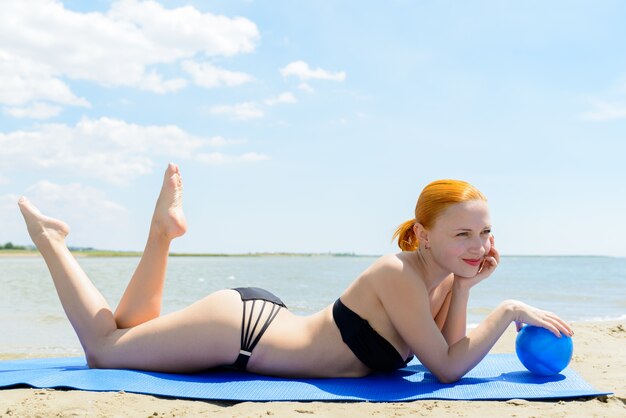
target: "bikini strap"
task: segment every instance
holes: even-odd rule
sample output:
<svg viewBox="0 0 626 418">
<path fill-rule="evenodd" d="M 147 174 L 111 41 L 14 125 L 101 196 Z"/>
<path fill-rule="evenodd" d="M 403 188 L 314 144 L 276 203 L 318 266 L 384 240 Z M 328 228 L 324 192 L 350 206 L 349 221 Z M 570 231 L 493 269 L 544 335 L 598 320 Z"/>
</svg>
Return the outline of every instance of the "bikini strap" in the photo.
<svg viewBox="0 0 626 418">
<path fill-rule="evenodd" d="M 270 302 L 272 306 L 268 317 L 262 326 L 256 338 L 254 336 L 255 332 L 265 308 L 267 301 L 264 300 L 255 322 L 250 330 L 254 315 L 254 309 L 256 300 L 252 300 L 252 305 L 246 322 L 246 304 L 251 300 L 245 300 L 243 304 L 242 326 L 241 330 L 240 351 L 238 356 L 233 366 L 237 369 L 242 370 L 246 370 L 247 364 L 254 349 L 259 342 L 261 338 L 277 315 L 281 308 L 281 306 Z"/>
</svg>

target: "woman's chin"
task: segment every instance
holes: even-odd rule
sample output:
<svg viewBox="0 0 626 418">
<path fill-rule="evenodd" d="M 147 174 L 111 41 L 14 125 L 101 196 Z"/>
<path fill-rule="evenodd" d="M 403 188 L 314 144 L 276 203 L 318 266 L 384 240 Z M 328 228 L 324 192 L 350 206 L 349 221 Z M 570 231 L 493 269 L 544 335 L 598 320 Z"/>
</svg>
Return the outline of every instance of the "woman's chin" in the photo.
<svg viewBox="0 0 626 418">
<path fill-rule="evenodd" d="M 473 277 L 474 276 L 471 276 L 466 273 L 455 273 L 455 277 L 463 279 L 469 279 Z"/>
<path fill-rule="evenodd" d="M 475 277 L 478 272 L 478 268 L 470 268 L 464 267 L 466 268 L 460 268 L 453 272 L 456 277 L 469 279 Z"/>
</svg>

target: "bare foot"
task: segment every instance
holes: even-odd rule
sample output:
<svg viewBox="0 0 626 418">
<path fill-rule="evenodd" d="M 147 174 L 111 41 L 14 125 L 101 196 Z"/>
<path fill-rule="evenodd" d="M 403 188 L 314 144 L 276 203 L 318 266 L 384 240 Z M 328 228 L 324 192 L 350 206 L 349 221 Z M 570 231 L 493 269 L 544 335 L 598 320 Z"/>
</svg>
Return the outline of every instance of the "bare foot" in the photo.
<svg viewBox="0 0 626 418">
<path fill-rule="evenodd" d="M 44 215 L 25 197 L 20 197 L 18 204 L 25 220 L 29 234 L 34 244 L 39 247 L 40 244 L 52 241 L 63 242 L 69 231 L 69 226 L 65 223 L 61 221 Z"/>
<path fill-rule="evenodd" d="M 152 227 L 155 232 L 169 239 L 173 239 L 182 235 L 187 231 L 187 224 L 182 205 L 182 189 L 183 191 L 182 178 L 178 168 L 175 164 L 170 163 L 165 173 L 162 188 L 156 204 L 155 211 L 152 220 Z"/>
</svg>

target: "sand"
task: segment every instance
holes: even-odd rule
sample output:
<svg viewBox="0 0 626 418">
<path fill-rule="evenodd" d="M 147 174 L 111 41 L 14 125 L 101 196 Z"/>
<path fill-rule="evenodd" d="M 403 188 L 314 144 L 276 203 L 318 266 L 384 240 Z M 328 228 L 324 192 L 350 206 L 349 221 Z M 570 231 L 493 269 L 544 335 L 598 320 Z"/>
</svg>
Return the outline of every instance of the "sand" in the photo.
<svg viewBox="0 0 626 418">
<path fill-rule="evenodd" d="M 388 417 L 410 416 L 512 417 L 626 417 L 626 320 L 606 322 L 586 322 L 574 324 L 574 355 L 570 366 L 598 390 L 614 392 L 614 395 L 588 399 L 577 399 L 561 401 L 529 401 L 521 400 L 499 401 L 419 401 L 402 403 L 284 402 L 252 403 L 215 402 L 168 399 L 118 392 L 96 393 L 92 392 L 37 389 L 20 389 L 0 390 L 0 417 L 37 417 L 60 416 L 119 417 L 173 417 L 204 415 L 214 417 L 308 417 L 342 417 L 351 418 L 359 416 Z M 514 352 L 515 331 L 512 325 L 491 352 L 497 353 Z"/>
</svg>

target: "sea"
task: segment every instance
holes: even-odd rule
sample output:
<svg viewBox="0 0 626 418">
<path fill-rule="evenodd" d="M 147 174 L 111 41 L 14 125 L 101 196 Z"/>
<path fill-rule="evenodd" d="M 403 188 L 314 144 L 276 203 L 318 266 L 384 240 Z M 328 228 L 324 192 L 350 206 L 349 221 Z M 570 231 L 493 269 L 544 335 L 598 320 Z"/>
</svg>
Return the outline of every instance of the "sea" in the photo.
<svg viewBox="0 0 626 418">
<path fill-rule="evenodd" d="M 253 256 L 170 257 L 162 313 L 176 311 L 212 292 L 220 289 L 243 286 L 256 286 L 266 288 L 281 297 L 293 312 L 304 315 L 313 313 L 332 303 L 357 276 L 375 261 L 377 257 L 320 255 Z M 468 327 L 475 326 L 504 299 L 515 299 L 554 312 L 567 321 L 600 321 L 626 318 L 626 258 L 602 257 L 503 256 L 499 266 L 492 276 L 472 289 L 468 307 Z M 45 264 L 41 257 L 0 257 L 0 356 L 78 355 L 82 353 L 79 343 L 63 311 Z M 81 257 L 77 260 L 114 310 L 139 260 L 135 257 L 115 257 L 107 258 Z"/>
</svg>

